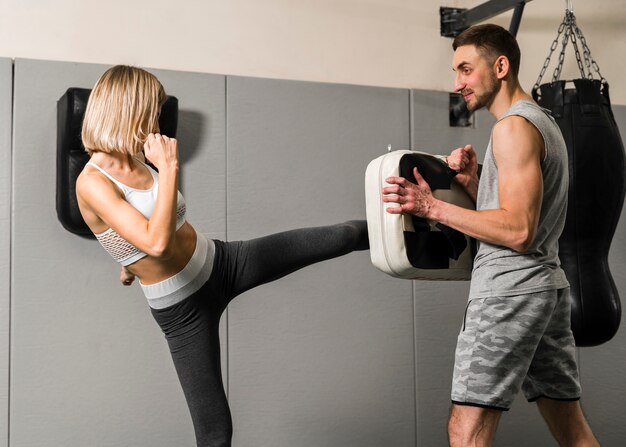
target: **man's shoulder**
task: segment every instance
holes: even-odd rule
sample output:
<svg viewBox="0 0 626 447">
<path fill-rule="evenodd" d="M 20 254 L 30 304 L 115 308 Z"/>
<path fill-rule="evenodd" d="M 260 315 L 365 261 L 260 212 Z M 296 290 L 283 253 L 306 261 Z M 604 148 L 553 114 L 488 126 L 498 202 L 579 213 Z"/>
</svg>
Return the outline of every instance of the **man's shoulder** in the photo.
<svg viewBox="0 0 626 447">
<path fill-rule="evenodd" d="M 518 138 L 528 136 L 539 136 L 541 132 L 532 118 L 522 115 L 516 114 L 512 114 L 504 117 L 494 124 L 492 132 L 494 139 L 497 140 L 501 138 L 508 140 L 511 138 Z"/>
</svg>

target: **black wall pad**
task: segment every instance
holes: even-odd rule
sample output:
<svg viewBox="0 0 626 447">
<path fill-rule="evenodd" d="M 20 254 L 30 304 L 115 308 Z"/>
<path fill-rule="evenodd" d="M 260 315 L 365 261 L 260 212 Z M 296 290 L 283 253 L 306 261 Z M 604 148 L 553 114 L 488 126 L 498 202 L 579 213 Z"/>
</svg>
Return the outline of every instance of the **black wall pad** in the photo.
<svg viewBox="0 0 626 447">
<path fill-rule="evenodd" d="M 87 102 L 91 90 L 82 88 L 69 88 L 63 96 L 57 101 L 57 165 L 56 204 L 57 216 L 64 228 L 73 233 L 84 237 L 93 238 L 94 236 L 83 220 L 78 207 L 75 185 L 78 176 L 89 159 L 81 141 L 81 128 Z M 169 95 L 162 108 L 159 123 L 161 133 L 172 137 L 176 136 L 178 117 L 178 98 Z"/>
</svg>

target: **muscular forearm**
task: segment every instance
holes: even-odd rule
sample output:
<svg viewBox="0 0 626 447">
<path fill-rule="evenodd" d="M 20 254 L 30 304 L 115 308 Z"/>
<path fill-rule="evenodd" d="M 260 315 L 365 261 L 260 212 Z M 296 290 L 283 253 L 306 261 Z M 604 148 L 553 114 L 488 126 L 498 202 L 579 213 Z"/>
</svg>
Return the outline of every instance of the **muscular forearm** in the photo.
<svg viewBox="0 0 626 447">
<path fill-rule="evenodd" d="M 516 215 L 504 209 L 486 210 L 479 211 L 462 208 L 436 199 L 432 205 L 427 218 L 441 223 L 479 240 L 496 245 L 503 246 L 519 252 L 525 252 L 534 239 L 536 230 L 536 222 L 532 221 L 532 215 L 522 216 Z"/>
</svg>

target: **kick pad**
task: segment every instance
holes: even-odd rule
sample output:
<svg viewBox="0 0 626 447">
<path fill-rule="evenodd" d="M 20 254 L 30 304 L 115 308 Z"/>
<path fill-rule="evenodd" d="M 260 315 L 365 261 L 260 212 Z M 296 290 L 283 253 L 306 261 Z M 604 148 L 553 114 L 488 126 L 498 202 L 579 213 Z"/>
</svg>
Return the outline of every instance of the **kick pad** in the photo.
<svg viewBox="0 0 626 447">
<path fill-rule="evenodd" d="M 430 280 L 470 280 L 475 250 L 475 240 L 453 229 L 438 223 L 414 216 L 393 214 L 386 212 L 386 208 L 398 205 L 382 202 L 382 188 L 388 185 L 384 179 L 393 176 L 401 176 L 414 183 L 413 167 L 417 167 L 418 171 L 430 186 L 434 196 L 439 199 L 466 208 L 475 209 L 474 203 L 461 186 L 454 181 L 455 174 L 440 157 L 421 152 L 405 150 L 397 150 L 376 158 L 368 165 L 365 178 L 366 208 L 370 247 L 371 261 L 376 268 L 392 276 L 407 279 Z"/>
</svg>

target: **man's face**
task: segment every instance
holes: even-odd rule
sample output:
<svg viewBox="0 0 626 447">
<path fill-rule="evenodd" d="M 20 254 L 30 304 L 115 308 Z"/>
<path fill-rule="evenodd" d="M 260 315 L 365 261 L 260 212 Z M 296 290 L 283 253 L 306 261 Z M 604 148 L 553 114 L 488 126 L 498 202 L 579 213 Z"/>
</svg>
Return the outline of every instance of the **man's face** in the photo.
<svg viewBox="0 0 626 447">
<path fill-rule="evenodd" d="M 457 48 L 454 54 L 453 59 L 452 67 L 456 74 L 455 80 L 454 91 L 462 94 L 466 102 L 468 110 L 473 111 L 490 105 L 495 97 L 499 89 L 499 81 L 494 72 L 494 67 L 480 54 L 475 46 L 471 45 L 465 45 Z"/>
</svg>

